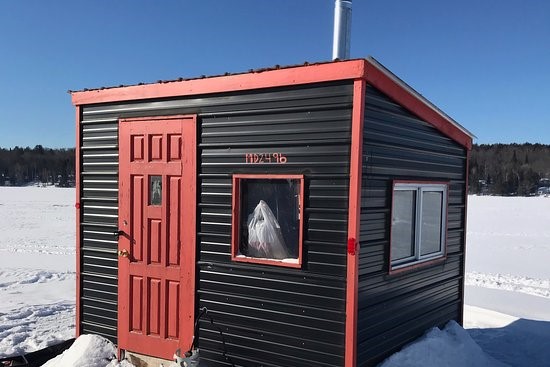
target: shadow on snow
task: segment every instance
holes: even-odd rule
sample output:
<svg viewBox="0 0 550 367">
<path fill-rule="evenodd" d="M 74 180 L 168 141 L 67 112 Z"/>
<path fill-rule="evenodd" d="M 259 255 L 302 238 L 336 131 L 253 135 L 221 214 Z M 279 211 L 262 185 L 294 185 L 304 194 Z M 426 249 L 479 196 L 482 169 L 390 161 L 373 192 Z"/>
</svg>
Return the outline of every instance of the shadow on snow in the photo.
<svg viewBox="0 0 550 367">
<path fill-rule="evenodd" d="M 494 358 L 513 367 L 521 367 L 544 366 L 549 365 L 550 361 L 550 321 L 541 321 L 525 319 L 520 319 L 502 328 L 468 329 L 470 335 L 483 350 Z"/>
</svg>

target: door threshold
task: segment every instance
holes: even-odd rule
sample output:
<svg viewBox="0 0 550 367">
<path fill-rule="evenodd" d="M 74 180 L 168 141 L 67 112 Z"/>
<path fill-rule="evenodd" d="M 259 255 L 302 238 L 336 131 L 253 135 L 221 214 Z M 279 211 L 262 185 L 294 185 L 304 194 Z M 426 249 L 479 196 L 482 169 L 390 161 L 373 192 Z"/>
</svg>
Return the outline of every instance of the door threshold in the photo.
<svg viewBox="0 0 550 367">
<path fill-rule="evenodd" d="M 135 352 L 127 351 L 127 349 L 124 353 L 124 359 L 131 363 L 137 367 L 158 367 L 162 366 L 165 367 L 169 367 L 173 360 L 168 360 L 156 357 L 144 355 Z"/>
</svg>

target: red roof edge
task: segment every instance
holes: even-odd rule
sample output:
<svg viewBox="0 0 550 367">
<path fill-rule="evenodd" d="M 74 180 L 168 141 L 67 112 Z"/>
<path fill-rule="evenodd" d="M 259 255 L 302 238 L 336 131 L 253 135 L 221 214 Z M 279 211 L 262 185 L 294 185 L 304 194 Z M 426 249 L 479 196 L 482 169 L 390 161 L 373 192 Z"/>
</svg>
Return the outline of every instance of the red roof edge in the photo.
<svg viewBox="0 0 550 367">
<path fill-rule="evenodd" d="M 336 81 L 341 80 L 365 80 L 418 117 L 428 122 L 445 135 L 457 142 L 468 149 L 472 148 L 472 141 L 475 136 L 443 112 L 370 56 L 368 59 L 360 59 L 282 67 L 253 70 L 247 73 L 237 74 L 231 74 L 193 79 L 166 81 L 156 83 L 78 91 L 71 92 L 72 102 L 75 106 L 105 103 L 186 96 L 277 87 Z"/>
<path fill-rule="evenodd" d="M 367 82 L 375 87 L 399 104 L 420 118 L 429 123 L 445 135 L 454 140 L 469 150 L 472 150 L 472 143 L 474 135 L 450 117 L 415 90 L 382 65 L 375 59 L 370 57 L 366 60 L 366 78 Z"/>
<path fill-rule="evenodd" d="M 261 69 L 241 74 L 233 74 L 196 79 L 180 80 L 147 84 L 71 92 L 73 105 L 77 105 L 159 98 L 174 97 L 246 90 L 313 83 L 362 78 L 364 74 L 365 59 L 311 64 L 303 66 L 279 67 L 271 69 Z"/>
</svg>

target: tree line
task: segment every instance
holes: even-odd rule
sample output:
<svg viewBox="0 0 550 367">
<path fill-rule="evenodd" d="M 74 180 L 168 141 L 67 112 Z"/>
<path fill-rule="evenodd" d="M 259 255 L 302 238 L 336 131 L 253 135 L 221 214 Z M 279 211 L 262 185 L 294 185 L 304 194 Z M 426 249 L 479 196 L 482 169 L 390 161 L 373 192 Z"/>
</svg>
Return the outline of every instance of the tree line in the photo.
<svg viewBox="0 0 550 367">
<path fill-rule="evenodd" d="M 548 186 L 550 191 L 550 145 L 523 143 L 525 144 L 474 144 L 470 157 L 469 170 L 469 193 L 474 194 L 513 195 L 525 196 L 535 194 L 540 187 Z M 0 185 L 12 185 L 17 186 L 37 182 L 55 184 L 62 186 L 74 186 L 75 168 L 75 149 L 49 149 L 37 144 L 34 148 L 26 147 L 0 148 Z"/>
<path fill-rule="evenodd" d="M 526 196 L 536 194 L 539 188 L 550 186 L 550 176 L 550 145 L 526 143 L 522 144 L 488 144 L 474 145 L 470 155 L 469 174 L 469 191 L 473 194 L 511 195 Z"/>
<path fill-rule="evenodd" d="M 0 185 L 20 186 L 34 183 L 55 184 L 61 186 L 73 186 L 75 174 L 75 149 L 55 149 L 45 148 L 41 145 L 37 145 L 33 148 L 28 147 L 0 148 Z"/>
</svg>

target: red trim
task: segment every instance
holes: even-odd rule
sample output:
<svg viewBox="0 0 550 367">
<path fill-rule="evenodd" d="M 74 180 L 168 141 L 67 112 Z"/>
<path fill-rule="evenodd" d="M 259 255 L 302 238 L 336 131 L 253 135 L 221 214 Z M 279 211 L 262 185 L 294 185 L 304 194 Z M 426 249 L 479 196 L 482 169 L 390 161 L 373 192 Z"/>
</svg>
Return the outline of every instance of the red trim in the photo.
<svg viewBox="0 0 550 367">
<path fill-rule="evenodd" d="M 467 148 L 471 150 L 472 144 L 472 138 L 459 129 L 432 108 L 405 89 L 381 70 L 369 62 L 366 62 L 366 77 L 369 83 L 422 119 L 433 125 L 437 129 L 445 135 L 451 138 Z"/>
<path fill-rule="evenodd" d="M 166 120 L 179 119 L 194 120 L 195 125 L 196 123 L 196 115 L 167 115 L 165 116 L 155 116 L 147 117 L 123 118 L 119 119 L 119 122 L 130 122 L 145 121 L 149 121 Z"/>
<path fill-rule="evenodd" d="M 196 115 L 188 116 L 185 117 L 192 121 L 184 123 L 182 130 L 182 134 L 186 140 L 183 147 L 184 161 L 184 170 L 182 180 L 183 188 L 182 199 L 183 197 L 182 213 L 180 221 L 182 228 L 184 243 L 192 244 L 189 246 L 182 246 L 182 251 L 180 257 L 182 266 L 180 274 L 180 282 L 183 286 L 181 299 L 185 301 L 181 305 L 183 311 L 181 315 L 191 315 L 191 320 L 195 320 L 196 275 L 196 261 L 197 241 L 196 243 L 197 199 L 196 193 L 197 185 L 197 119 Z M 188 327 L 188 321 L 180 316 L 180 333 Z M 188 351 L 191 347 L 192 339 L 189 345 L 181 345 Z"/>
<path fill-rule="evenodd" d="M 301 268 L 303 256 L 303 234 L 304 212 L 304 175 L 287 174 L 234 174 L 232 180 L 232 230 L 231 253 L 231 260 L 238 262 L 252 263 L 294 268 Z M 291 263 L 278 260 L 257 258 L 238 256 L 238 245 L 240 241 L 240 209 L 240 179 L 293 179 L 300 180 L 300 215 L 298 253 L 298 263 Z"/>
<path fill-rule="evenodd" d="M 350 159 L 350 182 L 348 210 L 348 241 L 355 242 L 354 251 L 347 251 L 347 271 L 346 304 L 345 347 L 345 367 L 355 367 L 357 356 L 357 331 L 358 309 L 358 273 L 360 242 L 360 222 L 361 200 L 362 168 L 363 159 L 362 154 L 363 138 L 364 110 L 366 94 L 366 83 L 364 79 L 354 81 L 351 140 Z"/>
<path fill-rule="evenodd" d="M 443 263 L 445 262 L 447 258 L 445 253 L 443 256 L 428 260 L 424 261 L 416 262 L 413 264 L 409 266 L 404 266 L 404 267 L 389 271 L 389 275 L 396 275 L 412 271 L 417 269 L 426 267 Z M 390 268 L 391 270 L 391 266 L 390 264 Z"/>
<path fill-rule="evenodd" d="M 90 104 L 110 102 L 169 97 L 248 90 L 253 89 L 314 83 L 359 78 L 364 75 L 365 60 L 351 60 L 341 62 L 320 64 L 271 70 L 267 71 L 199 79 L 142 85 L 77 92 L 72 93 L 72 101 L 74 105 Z"/>
<path fill-rule="evenodd" d="M 378 89 L 419 117 L 431 124 L 442 133 L 469 149 L 472 147 L 472 137 L 459 128 L 428 104 L 398 82 L 396 77 L 392 77 L 390 72 L 382 70 L 382 66 L 376 66 L 374 62 L 364 59 L 292 67 L 224 76 L 178 81 L 76 92 L 72 92 L 72 101 L 74 105 L 90 104 L 160 98 L 176 97 L 247 90 L 342 80 L 351 80 L 364 79 Z"/>
<path fill-rule="evenodd" d="M 389 254 L 388 260 L 389 268 L 388 275 L 394 275 L 438 264 L 445 262 L 447 258 L 448 228 L 449 193 L 449 182 L 447 181 L 412 180 L 393 180 L 392 187 L 392 197 L 390 213 Z M 446 192 L 447 198 L 446 197 L 445 229 L 445 238 L 443 246 L 443 255 L 429 259 L 416 261 L 412 264 L 407 266 L 403 266 L 393 270 L 391 264 L 392 243 L 391 226 L 391 221 L 393 209 L 393 203 L 396 183 L 397 184 L 444 185 L 446 186 Z"/>
<path fill-rule="evenodd" d="M 462 276 L 460 307 L 458 323 L 463 326 L 464 316 L 465 287 L 465 278 L 466 270 L 465 266 L 466 262 L 466 253 L 467 223 L 467 210 L 468 206 L 469 186 L 469 164 L 471 151 L 467 150 L 465 181 L 464 206 L 464 218 L 463 247 L 461 276 Z"/>
<path fill-rule="evenodd" d="M 80 125 L 81 118 L 80 114 L 81 110 L 80 106 L 76 106 L 76 138 L 75 161 L 75 182 L 76 200 L 75 207 L 76 229 L 76 309 L 75 334 L 77 338 L 82 333 L 81 320 L 81 244 L 81 191 L 80 193 L 81 183 L 80 152 L 81 140 Z"/>
</svg>

